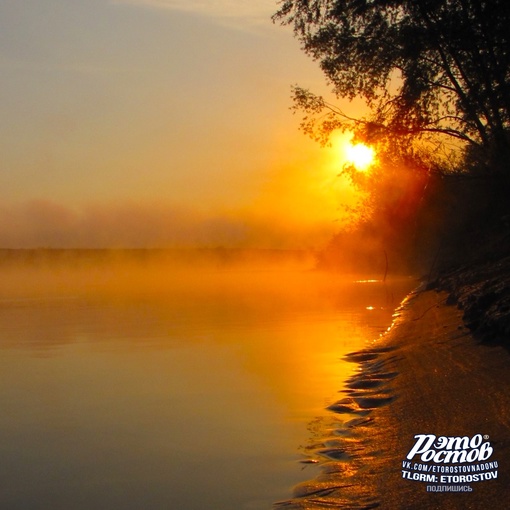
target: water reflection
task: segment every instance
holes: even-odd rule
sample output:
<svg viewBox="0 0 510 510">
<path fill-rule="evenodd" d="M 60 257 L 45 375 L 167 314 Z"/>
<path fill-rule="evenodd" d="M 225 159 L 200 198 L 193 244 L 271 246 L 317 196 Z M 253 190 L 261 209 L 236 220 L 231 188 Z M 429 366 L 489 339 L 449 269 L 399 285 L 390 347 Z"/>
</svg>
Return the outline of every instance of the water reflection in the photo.
<svg viewBox="0 0 510 510">
<path fill-rule="evenodd" d="M 0 496 L 0 508 L 36 509 L 42 500 L 47 508 L 151 509 L 186 508 L 256 509 L 270 508 L 273 501 L 285 498 L 293 485 L 311 476 L 297 461 L 305 459 L 307 429 L 333 418 L 323 409 L 338 399 L 337 392 L 354 367 L 340 360 L 346 353 L 363 347 L 389 324 L 393 303 L 389 302 L 387 288 L 377 283 L 356 283 L 329 275 L 292 271 L 211 271 L 201 274 L 178 271 L 118 266 L 106 268 L 39 268 L 10 270 L 0 294 L 0 404 L 4 415 L 0 421 L 1 473 L 4 489 Z M 392 283 L 394 296 L 407 291 L 413 282 Z"/>
</svg>

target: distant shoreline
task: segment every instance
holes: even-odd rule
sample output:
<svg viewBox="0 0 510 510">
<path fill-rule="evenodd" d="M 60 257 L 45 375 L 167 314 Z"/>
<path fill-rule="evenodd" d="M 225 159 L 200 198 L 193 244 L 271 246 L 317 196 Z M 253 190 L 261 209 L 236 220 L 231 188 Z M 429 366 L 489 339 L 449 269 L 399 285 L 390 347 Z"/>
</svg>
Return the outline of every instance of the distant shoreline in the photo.
<svg viewBox="0 0 510 510">
<path fill-rule="evenodd" d="M 220 246 L 218 247 L 162 248 L 18 248 L 0 248 L 0 266 L 14 264 L 47 265 L 64 263 L 93 264 L 109 263 L 118 261 L 138 263 L 157 262 L 171 262 L 191 264 L 204 262 L 224 265 L 240 263 L 269 263 L 274 264 L 291 261 L 298 263 L 314 260 L 316 252 L 312 250 L 260 248 L 233 248 Z"/>
</svg>

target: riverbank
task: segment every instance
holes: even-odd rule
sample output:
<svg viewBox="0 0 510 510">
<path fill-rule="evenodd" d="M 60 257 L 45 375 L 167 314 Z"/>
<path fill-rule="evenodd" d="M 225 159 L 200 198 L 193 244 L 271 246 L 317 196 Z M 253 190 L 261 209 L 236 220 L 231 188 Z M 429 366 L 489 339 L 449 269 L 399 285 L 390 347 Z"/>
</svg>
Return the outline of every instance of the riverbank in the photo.
<svg viewBox="0 0 510 510">
<path fill-rule="evenodd" d="M 380 411 L 375 439 L 385 451 L 385 465 L 377 479 L 377 491 L 380 496 L 380 508 L 397 509 L 506 509 L 510 498 L 510 425 L 510 353 L 501 344 L 482 344 L 466 326 L 463 318 L 464 312 L 453 305 L 447 305 L 449 295 L 444 292 L 428 291 L 413 297 L 403 311 L 402 320 L 389 334 L 386 342 L 395 348 L 390 362 L 399 374 L 392 383 L 396 401 Z M 493 452 L 486 462 L 476 461 L 470 464 L 474 466 L 497 462 L 496 469 L 485 469 L 480 472 L 497 472 L 497 479 L 470 482 L 444 477 L 444 483 L 421 482 L 402 478 L 414 478 L 417 471 L 413 469 L 403 473 L 402 464 L 413 445 L 417 434 L 431 434 L 450 437 L 472 437 L 476 435 L 487 436 Z M 441 482 L 441 468 L 458 467 L 455 463 L 422 463 L 417 455 L 411 462 L 436 466 L 439 470 L 429 473 Z M 440 492 L 453 482 L 468 487 L 469 492 Z M 434 492 L 427 492 L 427 486 L 435 486 Z"/>
<path fill-rule="evenodd" d="M 318 478 L 296 488 L 294 499 L 280 504 L 281 508 L 324 508 L 361 509 L 378 508 L 390 510 L 427 509 L 506 509 L 510 494 L 510 406 L 510 353 L 501 343 L 481 342 L 466 325 L 463 319 L 464 312 L 452 304 L 448 292 L 428 290 L 411 295 L 402 307 L 392 329 L 370 349 L 350 355 L 350 360 L 359 364 L 359 370 L 347 383 L 346 395 L 330 408 L 339 415 L 338 427 L 318 446 L 317 453 L 328 457 Z M 485 448 L 493 448 L 493 455 L 482 454 L 486 461 L 447 464 L 422 461 L 417 454 L 404 468 L 404 462 L 418 434 L 432 434 L 437 436 L 474 438 L 472 445 L 489 442 Z M 459 464 L 465 467 L 467 471 L 458 470 Z M 445 471 L 457 467 L 457 472 Z M 452 478 L 462 475 L 467 478 Z"/>
</svg>

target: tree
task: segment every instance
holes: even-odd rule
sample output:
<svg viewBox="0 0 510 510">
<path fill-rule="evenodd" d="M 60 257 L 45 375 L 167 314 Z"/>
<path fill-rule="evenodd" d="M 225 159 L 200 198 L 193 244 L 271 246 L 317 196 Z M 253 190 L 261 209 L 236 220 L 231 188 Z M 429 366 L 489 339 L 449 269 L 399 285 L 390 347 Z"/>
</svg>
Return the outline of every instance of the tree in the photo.
<svg viewBox="0 0 510 510">
<path fill-rule="evenodd" d="M 319 96 L 299 87 L 294 88 L 295 107 L 306 113 L 302 126 L 307 133 L 324 142 L 334 129 L 354 128 L 357 136 L 369 143 L 381 143 L 388 149 L 410 154 L 419 146 L 434 144 L 434 152 L 440 147 L 474 160 L 485 174 L 499 175 L 510 181 L 509 148 L 510 114 L 510 1 L 502 0 L 283 0 L 273 20 L 292 26 L 305 52 L 317 60 L 338 98 L 364 98 L 371 113 L 365 118 L 351 118 Z"/>
</svg>

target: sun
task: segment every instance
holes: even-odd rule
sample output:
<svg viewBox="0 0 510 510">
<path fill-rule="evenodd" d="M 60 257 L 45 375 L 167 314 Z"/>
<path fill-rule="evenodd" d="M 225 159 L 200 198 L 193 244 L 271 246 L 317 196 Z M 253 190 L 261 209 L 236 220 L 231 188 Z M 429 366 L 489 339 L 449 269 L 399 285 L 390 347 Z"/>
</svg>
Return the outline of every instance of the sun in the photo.
<svg viewBox="0 0 510 510">
<path fill-rule="evenodd" d="M 349 143 L 345 147 L 345 156 L 347 163 L 351 164 L 359 171 L 366 171 L 370 166 L 374 162 L 375 156 L 374 150 L 368 146 L 362 143 L 353 144 Z"/>
</svg>

